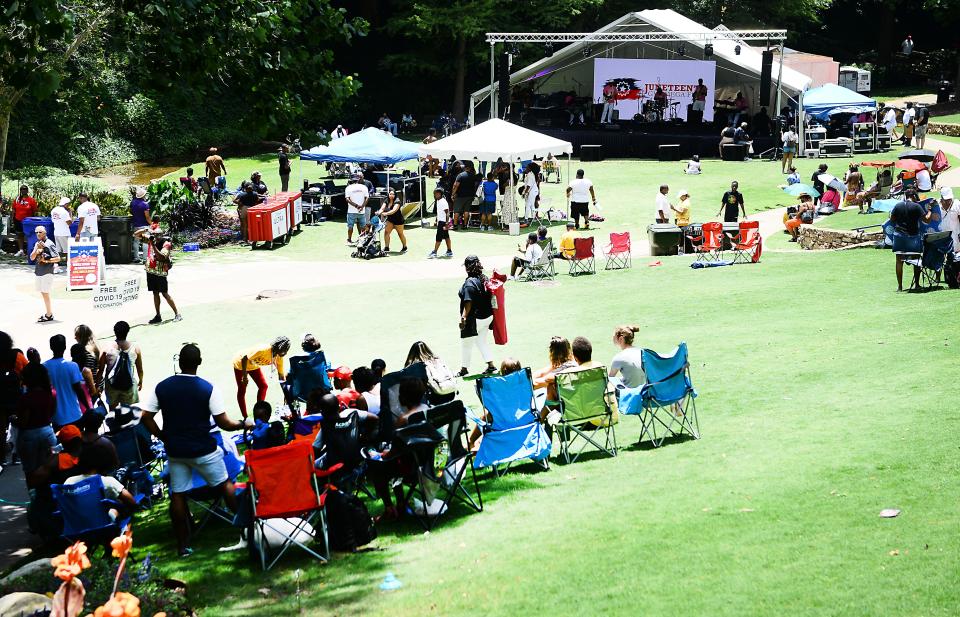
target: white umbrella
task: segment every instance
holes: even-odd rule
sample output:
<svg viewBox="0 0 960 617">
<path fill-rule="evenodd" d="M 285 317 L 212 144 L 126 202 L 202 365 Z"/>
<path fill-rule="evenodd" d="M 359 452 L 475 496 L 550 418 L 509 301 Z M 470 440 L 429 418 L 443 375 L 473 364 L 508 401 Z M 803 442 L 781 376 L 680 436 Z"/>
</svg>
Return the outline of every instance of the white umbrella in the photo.
<svg viewBox="0 0 960 617">
<path fill-rule="evenodd" d="M 846 188 L 842 182 L 837 178 L 829 174 L 824 173 L 817 176 L 818 180 L 828 187 L 834 188 L 838 192 L 845 192 Z"/>
</svg>

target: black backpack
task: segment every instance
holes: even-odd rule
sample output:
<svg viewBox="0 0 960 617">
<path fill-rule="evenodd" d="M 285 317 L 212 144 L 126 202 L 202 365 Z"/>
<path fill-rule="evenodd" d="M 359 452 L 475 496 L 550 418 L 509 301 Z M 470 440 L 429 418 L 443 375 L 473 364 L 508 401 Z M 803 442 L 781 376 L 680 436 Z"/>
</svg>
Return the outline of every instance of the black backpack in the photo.
<svg viewBox="0 0 960 617">
<path fill-rule="evenodd" d="M 114 389 L 122 391 L 128 390 L 133 387 L 132 373 L 132 369 L 128 351 L 118 349 L 118 358 L 108 379 L 109 385 Z"/>
<path fill-rule="evenodd" d="M 16 358 L 21 352 L 17 349 L 13 349 L 11 355 L 9 365 L 4 368 L 0 368 L 0 411 L 10 412 L 15 408 L 21 392 L 21 381 L 19 376 L 15 370 Z"/>
<path fill-rule="evenodd" d="M 328 535 L 330 548 L 335 551 L 350 552 L 373 541 L 378 535 L 372 518 L 363 502 L 353 494 L 346 493 L 331 487 L 326 494 L 326 509 L 328 525 Z"/>
<path fill-rule="evenodd" d="M 960 261 L 957 260 L 953 252 L 947 252 L 946 261 L 944 268 L 944 277 L 949 288 L 954 289 L 960 288 Z"/>
</svg>

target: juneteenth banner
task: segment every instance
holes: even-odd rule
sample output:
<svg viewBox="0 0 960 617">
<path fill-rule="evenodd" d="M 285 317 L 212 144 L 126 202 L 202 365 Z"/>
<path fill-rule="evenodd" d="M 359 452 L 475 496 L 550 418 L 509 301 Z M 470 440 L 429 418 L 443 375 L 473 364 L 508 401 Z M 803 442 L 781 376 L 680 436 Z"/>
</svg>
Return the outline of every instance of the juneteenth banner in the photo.
<svg viewBox="0 0 960 617">
<path fill-rule="evenodd" d="M 67 290 L 75 290 L 92 289 L 103 283 L 104 262 L 103 249 L 100 239 L 96 237 L 93 241 L 87 240 L 76 241 L 72 239 L 68 240 L 67 271 Z"/>
<path fill-rule="evenodd" d="M 687 119 L 687 106 L 693 102 L 693 92 L 701 78 L 708 89 L 703 120 L 712 122 L 715 87 L 716 61 L 696 60 L 661 60 L 606 58 L 595 58 L 594 63 L 594 100 L 600 102 L 612 96 L 616 100 L 621 120 L 640 112 L 642 101 L 652 101 L 658 85 L 665 93 L 669 103 L 679 103 L 675 107 L 678 118 Z"/>
<path fill-rule="evenodd" d="M 98 286 L 93 296 L 93 309 L 104 309 L 115 308 L 136 300 L 139 296 L 140 286 L 140 278 L 133 278 L 111 285 L 102 284 Z"/>
</svg>

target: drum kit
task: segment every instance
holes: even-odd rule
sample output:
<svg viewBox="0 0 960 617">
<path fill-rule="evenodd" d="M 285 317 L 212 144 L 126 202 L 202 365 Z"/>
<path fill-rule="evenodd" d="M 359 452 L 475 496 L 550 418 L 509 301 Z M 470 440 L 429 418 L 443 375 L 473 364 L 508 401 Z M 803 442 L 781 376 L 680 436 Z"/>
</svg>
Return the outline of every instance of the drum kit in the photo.
<svg viewBox="0 0 960 617">
<path fill-rule="evenodd" d="M 673 121 L 678 118 L 678 108 L 681 101 L 671 101 L 668 99 L 659 100 L 642 95 L 637 99 L 638 107 L 638 113 L 634 115 L 634 120 L 641 122 L 650 123 Z"/>
</svg>

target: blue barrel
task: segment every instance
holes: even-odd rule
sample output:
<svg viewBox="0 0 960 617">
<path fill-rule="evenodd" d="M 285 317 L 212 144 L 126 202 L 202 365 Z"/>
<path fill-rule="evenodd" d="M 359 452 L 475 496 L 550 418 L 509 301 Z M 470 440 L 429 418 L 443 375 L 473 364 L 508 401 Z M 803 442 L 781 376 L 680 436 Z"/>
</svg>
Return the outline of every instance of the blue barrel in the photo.
<svg viewBox="0 0 960 617">
<path fill-rule="evenodd" d="M 53 221 L 48 217 L 26 217 L 23 222 L 23 229 L 26 241 L 28 263 L 34 264 L 34 260 L 29 260 L 29 255 L 31 254 L 36 243 L 36 237 L 35 230 L 39 227 L 43 227 L 46 229 L 48 238 L 53 242 Z"/>
</svg>

